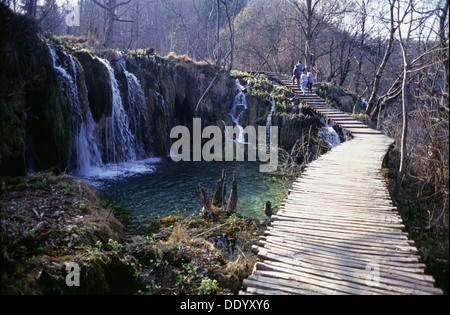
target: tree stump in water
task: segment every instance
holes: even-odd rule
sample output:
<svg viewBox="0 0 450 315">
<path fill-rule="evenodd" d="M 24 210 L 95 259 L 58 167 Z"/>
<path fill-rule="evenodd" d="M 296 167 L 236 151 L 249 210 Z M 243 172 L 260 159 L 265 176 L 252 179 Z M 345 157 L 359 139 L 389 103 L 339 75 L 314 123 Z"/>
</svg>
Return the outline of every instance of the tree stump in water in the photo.
<svg viewBox="0 0 450 315">
<path fill-rule="evenodd" d="M 237 207 L 237 188 L 236 171 L 234 171 L 232 185 L 229 198 L 227 205 L 227 215 L 232 215 L 230 214 L 236 213 Z"/>
<path fill-rule="evenodd" d="M 200 215 L 204 217 L 208 217 L 211 216 L 212 213 L 211 204 L 205 188 L 201 185 L 199 183 L 199 186 L 201 194 L 202 208 L 200 214 Z"/>
<path fill-rule="evenodd" d="M 232 185 L 228 202 L 226 200 L 226 172 L 222 169 L 222 174 L 220 178 L 216 184 L 216 189 L 211 203 L 205 188 L 199 183 L 200 193 L 201 191 L 202 208 L 199 214 L 204 217 L 209 217 L 226 213 L 228 215 L 236 213 L 237 207 L 237 186 L 236 173 L 234 170 Z"/>
<path fill-rule="evenodd" d="M 273 213 L 271 207 L 271 203 L 270 201 L 266 201 L 264 205 L 264 213 L 269 217 L 271 217 Z"/>
<path fill-rule="evenodd" d="M 222 170 L 222 174 L 219 180 L 218 181 L 217 180 L 215 193 L 213 197 L 212 204 L 215 207 L 222 207 L 224 208 L 226 204 L 225 195 L 226 197 L 226 174 L 224 170 Z"/>
</svg>

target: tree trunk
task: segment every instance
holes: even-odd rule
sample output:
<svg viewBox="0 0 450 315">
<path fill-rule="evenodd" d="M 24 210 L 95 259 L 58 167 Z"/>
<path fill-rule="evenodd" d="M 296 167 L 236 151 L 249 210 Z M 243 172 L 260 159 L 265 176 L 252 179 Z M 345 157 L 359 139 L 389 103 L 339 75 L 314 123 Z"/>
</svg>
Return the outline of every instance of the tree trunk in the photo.
<svg viewBox="0 0 450 315">
<path fill-rule="evenodd" d="M 113 9 L 116 5 L 116 0 L 108 0 L 107 5 L 110 9 L 106 11 L 106 22 L 105 35 L 104 46 L 107 47 L 111 47 L 113 43 L 113 31 L 115 18 L 113 14 L 115 9 Z"/>
<path fill-rule="evenodd" d="M 229 32 L 230 30 L 230 50 L 228 54 L 230 56 L 230 60 L 227 68 L 228 74 L 232 69 L 234 61 L 234 54 L 235 38 L 234 40 L 235 35 L 233 23 L 234 17 L 234 13 L 232 18 L 230 14 L 227 3 L 225 0 L 221 0 L 221 1 L 225 8 L 226 17 L 228 22 Z"/>
<path fill-rule="evenodd" d="M 442 49 L 441 56 L 441 60 L 444 61 L 445 75 L 443 79 L 444 86 L 443 90 L 448 92 L 449 88 L 449 65 L 448 58 L 449 60 L 448 51 L 448 35 L 446 31 L 448 26 L 447 19 L 448 14 L 447 13 L 449 9 L 449 0 L 447 0 L 445 6 L 441 10 L 442 14 L 439 19 L 439 34 L 440 42 Z"/>
<path fill-rule="evenodd" d="M 305 48 L 305 52 L 306 58 L 304 68 L 310 68 L 312 64 L 312 56 L 311 50 L 313 38 L 312 29 L 313 18 L 312 5 L 312 0 L 307 0 L 307 18 L 306 35 Z"/>
<path fill-rule="evenodd" d="M 412 26 L 412 22 L 410 22 L 409 27 L 406 38 L 404 38 L 400 27 L 398 31 L 399 37 L 399 42 L 402 54 L 403 65 L 403 69 L 402 96 L 402 123 L 401 146 L 401 152 L 399 172 L 394 189 L 393 194 L 393 198 L 396 198 L 399 192 L 406 172 L 407 156 L 407 132 L 408 128 L 407 103 L 407 96 L 408 76 L 410 65 L 408 61 L 408 56 L 407 52 Z M 404 22 L 405 17 L 409 14 L 411 15 L 411 21 L 412 21 L 414 10 L 413 12 L 411 2 L 409 5 L 404 14 L 402 19 L 399 21 L 399 25 Z"/>
<path fill-rule="evenodd" d="M 271 203 L 270 201 L 266 201 L 264 205 L 264 213 L 269 217 L 271 217 L 273 214 L 271 207 Z"/>
<path fill-rule="evenodd" d="M 391 18 L 390 35 L 382 61 L 378 69 L 374 78 L 372 91 L 368 101 L 368 105 L 366 109 L 366 114 L 371 116 L 373 121 L 377 115 L 372 115 L 374 111 L 374 108 L 376 104 L 376 100 L 375 99 L 377 94 L 381 79 L 382 74 L 392 52 L 392 48 L 394 41 L 394 35 L 396 31 L 396 27 L 394 25 L 394 5 L 395 1 L 392 1 L 390 5 L 390 14 Z"/>
<path fill-rule="evenodd" d="M 215 207 L 224 207 L 226 203 L 225 197 L 226 187 L 226 174 L 224 170 L 222 170 L 222 174 L 219 180 L 217 181 L 216 186 L 215 193 L 213 197 L 212 204 Z"/>
<path fill-rule="evenodd" d="M 236 175 L 236 171 L 234 171 L 232 185 L 228 202 L 227 207 L 227 214 L 230 215 L 234 213 L 236 213 L 237 207 L 237 186 Z"/>
<path fill-rule="evenodd" d="M 360 86 L 360 82 L 362 74 L 362 66 L 363 54 L 365 45 L 366 29 L 366 22 L 368 14 L 367 9 L 367 5 L 369 2 L 369 0 L 366 4 L 366 1 L 362 1 L 361 6 L 361 35 L 359 43 L 359 52 L 357 64 L 356 75 L 357 75 L 355 85 L 355 92 L 359 94 Z M 367 92 L 367 87 L 366 90 Z"/>
<path fill-rule="evenodd" d="M 401 154 L 399 172 L 394 189 L 393 195 L 394 199 L 398 194 L 400 190 L 406 170 L 407 158 L 407 131 L 408 127 L 407 106 L 407 98 L 406 93 L 408 72 L 407 69 L 408 65 L 405 63 L 404 68 L 402 87 L 402 116 L 403 114 L 402 123 L 401 148 Z"/>
<path fill-rule="evenodd" d="M 199 187 L 201 194 L 202 209 L 201 210 L 200 215 L 204 217 L 208 217 L 212 215 L 212 213 L 211 204 L 207 193 L 205 187 L 204 187 L 199 184 Z"/>
<path fill-rule="evenodd" d="M 216 5 L 217 10 L 216 15 L 217 13 L 216 20 L 216 65 L 219 66 L 221 65 L 221 58 L 220 39 L 220 0 L 217 0 Z"/>
</svg>

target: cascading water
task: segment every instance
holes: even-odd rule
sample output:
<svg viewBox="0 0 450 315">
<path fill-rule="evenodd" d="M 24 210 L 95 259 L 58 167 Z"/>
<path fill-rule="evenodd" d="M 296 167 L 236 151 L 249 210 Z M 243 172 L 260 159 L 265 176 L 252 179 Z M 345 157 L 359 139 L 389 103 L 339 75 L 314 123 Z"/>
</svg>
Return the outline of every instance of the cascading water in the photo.
<svg viewBox="0 0 450 315">
<path fill-rule="evenodd" d="M 68 84 L 69 86 L 73 86 L 73 83 L 72 78 L 62 66 L 58 65 L 58 62 L 59 58 L 56 53 L 55 49 L 50 45 L 47 45 L 50 55 L 52 59 L 52 65 L 54 69 L 57 73 L 60 78 L 61 79 L 62 79 L 64 83 Z M 67 83 L 72 83 L 70 84 Z"/>
<path fill-rule="evenodd" d="M 322 137 L 327 144 L 332 148 L 333 148 L 341 144 L 340 138 L 338 134 L 333 127 L 335 124 L 331 121 L 327 124 L 322 120 L 321 120 L 325 127 L 320 128 L 318 132 Z"/>
<path fill-rule="evenodd" d="M 134 148 L 135 156 L 142 159 L 147 157 L 148 155 L 145 149 L 145 137 L 150 137 L 150 132 L 145 124 L 146 119 L 145 102 L 145 95 L 140 82 L 134 74 L 128 71 L 127 72 L 125 58 L 124 60 L 120 54 L 119 56 L 119 62 L 123 70 L 126 77 L 128 90 L 128 107 L 126 111 L 127 115 L 129 118 L 130 129 L 132 130 L 134 137 Z"/>
<path fill-rule="evenodd" d="M 275 103 L 273 95 L 272 94 L 270 95 L 271 107 L 270 112 L 267 118 L 266 127 L 266 143 L 269 144 L 270 142 L 270 128 L 272 124 L 272 116 L 274 112 L 275 114 Z"/>
<path fill-rule="evenodd" d="M 108 60 L 97 58 L 106 68 L 110 77 L 112 98 L 112 107 L 111 116 L 106 118 L 104 133 L 105 137 L 103 147 L 103 159 L 101 148 L 101 140 L 97 138 L 99 125 L 94 120 L 89 104 L 83 104 L 80 99 L 79 83 L 77 79 L 78 75 L 76 64 L 72 56 L 63 52 L 65 58 L 68 62 L 67 70 L 63 67 L 53 46 L 48 45 L 49 52 L 52 59 L 53 67 L 60 80 L 67 99 L 71 106 L 70 128 L 69 171 L 81 176 L 91 178 L 110 178 L 123 175 L 139 173 L 145 173 L 154 171 L 153 163 L 157 163 L 161 160 L 157 158 L 148 158 L 143 142 L 145 137 L 150 137 L 150 133 L 145 125 L 145 96 L 141 85 L 136 76 L 126 70 L 125 64 L 121 62 L 127 81 L 129 106 L 126 111 L 123 105 L 117 80 L 112 67 Z M 137 157 L 146 160 L 136 161 Z M 83 87 L 87 92 L 86 82 Z"/>
<path fill-rule="evenodd" d="M 117 80 L 115 76 L 114 71 L 108 60 L 98 58 L 104 64 L 108 71 L 110 78 L 112 93 L 112 115 L 106 119 L 106 163 L 115 163 L 127 161 L 132 161 L 136 159 L 135 146 L 135 139 L 130 129 L 130 121 L 128 115 L 127 115 L 123 105 Z"/>
<path fill-rule="evenodd" d="M 96 126 L 95 122 L 88 104 L 87 105 L 86 115 L 83 114 L 82 104 L 79 97 L 79 91 L 77 83 L 77 71 L 75 63 L 72 56 L 63 52 L 64 56 L 69 60 L 69 74 L 62 66 L 58 64 L 59 59 L 54 48 L 50 45 L 47 45 L 52 59 L 53 67 L 57 73 L 62 82 L 64 90 L 68 89 L 67 93 L 72 105 L 71 124 L 70 133 L 71 131 L 71 140 L 69 156 L 69 165 L 72 171 L 79 173 L 83 173 L 92 167 L 97 167 L 103 165 L 97 139 L 93 136 L 93 132 Z M 86 86 L 83 87 L 87 90 Z"/>
<path fill-rule="evenodd" d="M 236 79 L 235 84 L 235 98 L 231 109 L 228 114 L 238 129 L 239 133 L 236 139 L 237 143 L 245 143 L 244 134 L 244 128 L 240 124 L 240 118 L 244 111 L 247 107 L 246 97 L 244 91 L 243 93 L 244 87 L 240 83 L 238 79 Z M 237 107 L 244 107 L 244 109 L 237 113 Z M 222 121 L 224 125 L 224 127 L 226 122 Z M 230 138 L 229 135 L 226 135 L 227 138 Z"/>
<path fill-rule="evenodd" d="M 101 155 L 98 144 L 98 140 L 94 136 L 94 129 L 96 128 L 96 124 L 93 118 L 92 113 L 87 103 L 86 119 L 83 119 L 83 114 L 81 104 L 77 96 L 77 101 L 75 103 L 77 106 L 74 112 L 76 115 L 72 114 L 72 120 L 75 120 L 74 126 L 78 128 L 74 129 L 72 140 L 74 140 L 76 151 L 76 168 L 78 172 L 83 172 L 92 167 L 98 167 L 102 165 Z M 75 84 L 76 94 L 78 96 L 78 88 L 76 83 L 77 81 L 77 72 L 75 63 L 71 55 L 69 55 L 71 69 Z M 85 82 L 83 87 L 87 90 Z"/>
<path fill-rule="evenodd" d="M 125 64 L 121 63 L 127 80 L 128 94 L 128 110 L 125 109 L 123 104 L 115 74 L 108 60 L 98 58 L 104 65 L 107 68 L 111 83 L 112 101 L 112 112 L 111 117 L 106 117 L 105 130 L 104 159 L 106 164 L 101 165 L 101 167 L 93 168 L 82 174 L 90 179 L 92 183 L 101 185 L 101 181 L 111 179 L 118 178 L 123 176 L 127 177 L 131 175 L 151 173 L 155 171 L 154 163 L 158 163 L 162 160 L 158 158 L 149 158 L 143 142 L 146 137 L 150 137 L 150 133 L 145 125 L 145 96 L 141 85 L 137 78 L 131 73 L 126 71 Z M 94 128 L 86 131 L 93 134 Z"/>
<path fill-rule="evenodd" d="M 164 120 L 166 128 L 167 138 L 167 156 L 170 156 L 170 148 L 172 143 L 172 139 L 170 137 L 170 132 L 169 113 L 169 105 L 162 95 L 159 92 L 155 91 L 157 102 L 160 102 L 162 108 L 164 113 Z"/>
</svg>

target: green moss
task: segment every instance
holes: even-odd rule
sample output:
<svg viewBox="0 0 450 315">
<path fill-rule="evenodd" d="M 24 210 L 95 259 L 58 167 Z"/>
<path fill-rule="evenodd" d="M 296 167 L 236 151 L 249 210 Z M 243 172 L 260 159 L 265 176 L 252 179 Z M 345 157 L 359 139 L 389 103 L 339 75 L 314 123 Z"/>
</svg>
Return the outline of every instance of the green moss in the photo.
<svg viewBox="0 0 450 315">
<path fill-rule="evenodd" d="M 59 86 L 56 76 L 53 72 L 51 61 L 46 42 L 39 37 L 37 25 L 25 17 L 9 12 L 4 12 L 5 8 L 1 7 L 0 18 L 6 22 L 2 27 L 5 34 L 9 34 L 7 38 L 0 38 L 0 60 L 2 60 L 2 75 L 0 75 L 0 101 L 2 108 L 0 118 L 0 171 L 4 174 L 18 175 L 25 173 L 25 163 L 30 157 L 25 154 L 35 148 L 34 166 L 43 169 L 54 167 L 64 168 L 64 162 L 67 158 L 68 140 L 68 123 L 69 110 L 64 99 L 63 91 Z"/>
</svg>

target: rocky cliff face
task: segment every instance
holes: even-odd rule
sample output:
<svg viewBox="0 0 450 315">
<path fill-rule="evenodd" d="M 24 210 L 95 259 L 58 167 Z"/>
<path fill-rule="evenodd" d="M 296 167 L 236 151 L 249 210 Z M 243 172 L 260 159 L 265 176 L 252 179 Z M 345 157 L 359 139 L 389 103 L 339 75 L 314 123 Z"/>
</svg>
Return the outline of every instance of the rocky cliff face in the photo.
<svg viewBox="0 0 450 315">
<path fill-rule="evenodd" d="M 13 175 L 24 172 L 26 163 L 31 166 L 38 164 L 43 170 L 52 166 L 64 167 L 62 161 L 68 160 L 69 134 L 68 120 L 70 115 L 70 105 L 58 84 L 58 78 L 52 67 L 50 55 L 45 43 L 39 36 L 36 24 L 24 17 L 9 12 L 2 4 L 0 10 L 0 22 L 2 26 L 0 32 L 0 105 L 0 173 L 7 175 Z"/>
<path fill-rule="evenodd" d="M 0 162 L 0 173 L 4 175 L 17 175 L 32 171 L 52 169 L 60 171 L 75 170 L 86 164 L 118 162 L 128 159 L 143 159 L 149 157 L 167 155 L 170 143 L 169 134 L 171 128 L 176 125 L 192 126 L 192 117 L 200 117 L 205 125 L 216 124 L 221 115 L 225 116 L 232 102 L 234 86 L 233 80 L 214 66 L 193 61 L 185 57 L 170 56 L 166 58 L 134 52 L 124 56 L 114 51 L 90 51 L 74 48 L 67 42 L 51 39 L 43 39 L 39 34 L 35 23 L 24 17 L 11 13 L 2 5 L 1 10 L 2 30 L 0 55 L 1 69 L 0 81 L 1 122 L 0 143 L 1 147 Z M 203 98 L 196 111 L 197 104 L 211 82 L 215 77 L 215 84 Z M 84 164 L 79 159 L 86 159 Z"/>
<path fill-rule="evenodd" d="M 167 155 L 170 149 L 170 130 L 177 125 L 187 126 L 191 131 L 194 117 L 201 117 L 203 127 L 213 125 L 219 126 L 236 124 L 229 114 L 236 95 L 236 79 L 213 65 L 192 60 L 185 56 L 170 55 L 163 58 L 143 50 L 123 53 L 79 45 L 75 37 L 42 39 L 35 23 L 22 16 L 16 15 L 1 6 L 0 18 L 3 26 L 0 47 L 0 100 L 1 104 L 0 129 L 0 175 L 22 175 L 31 171 L 53 170 L 57 172 L 69 171 L 75 173 L 93 166 Z M 246 76 L 240 78 L 240 84 L 246 86 L 247 106 L 240 116 L 240 126 L 279 126 L 279 145 L 288 151 L 310 126 L 318 127 L 318 120 L 302 106 L 289 91 L 278 87 L 263 77 L 254 78 Z"/>
</svg>

